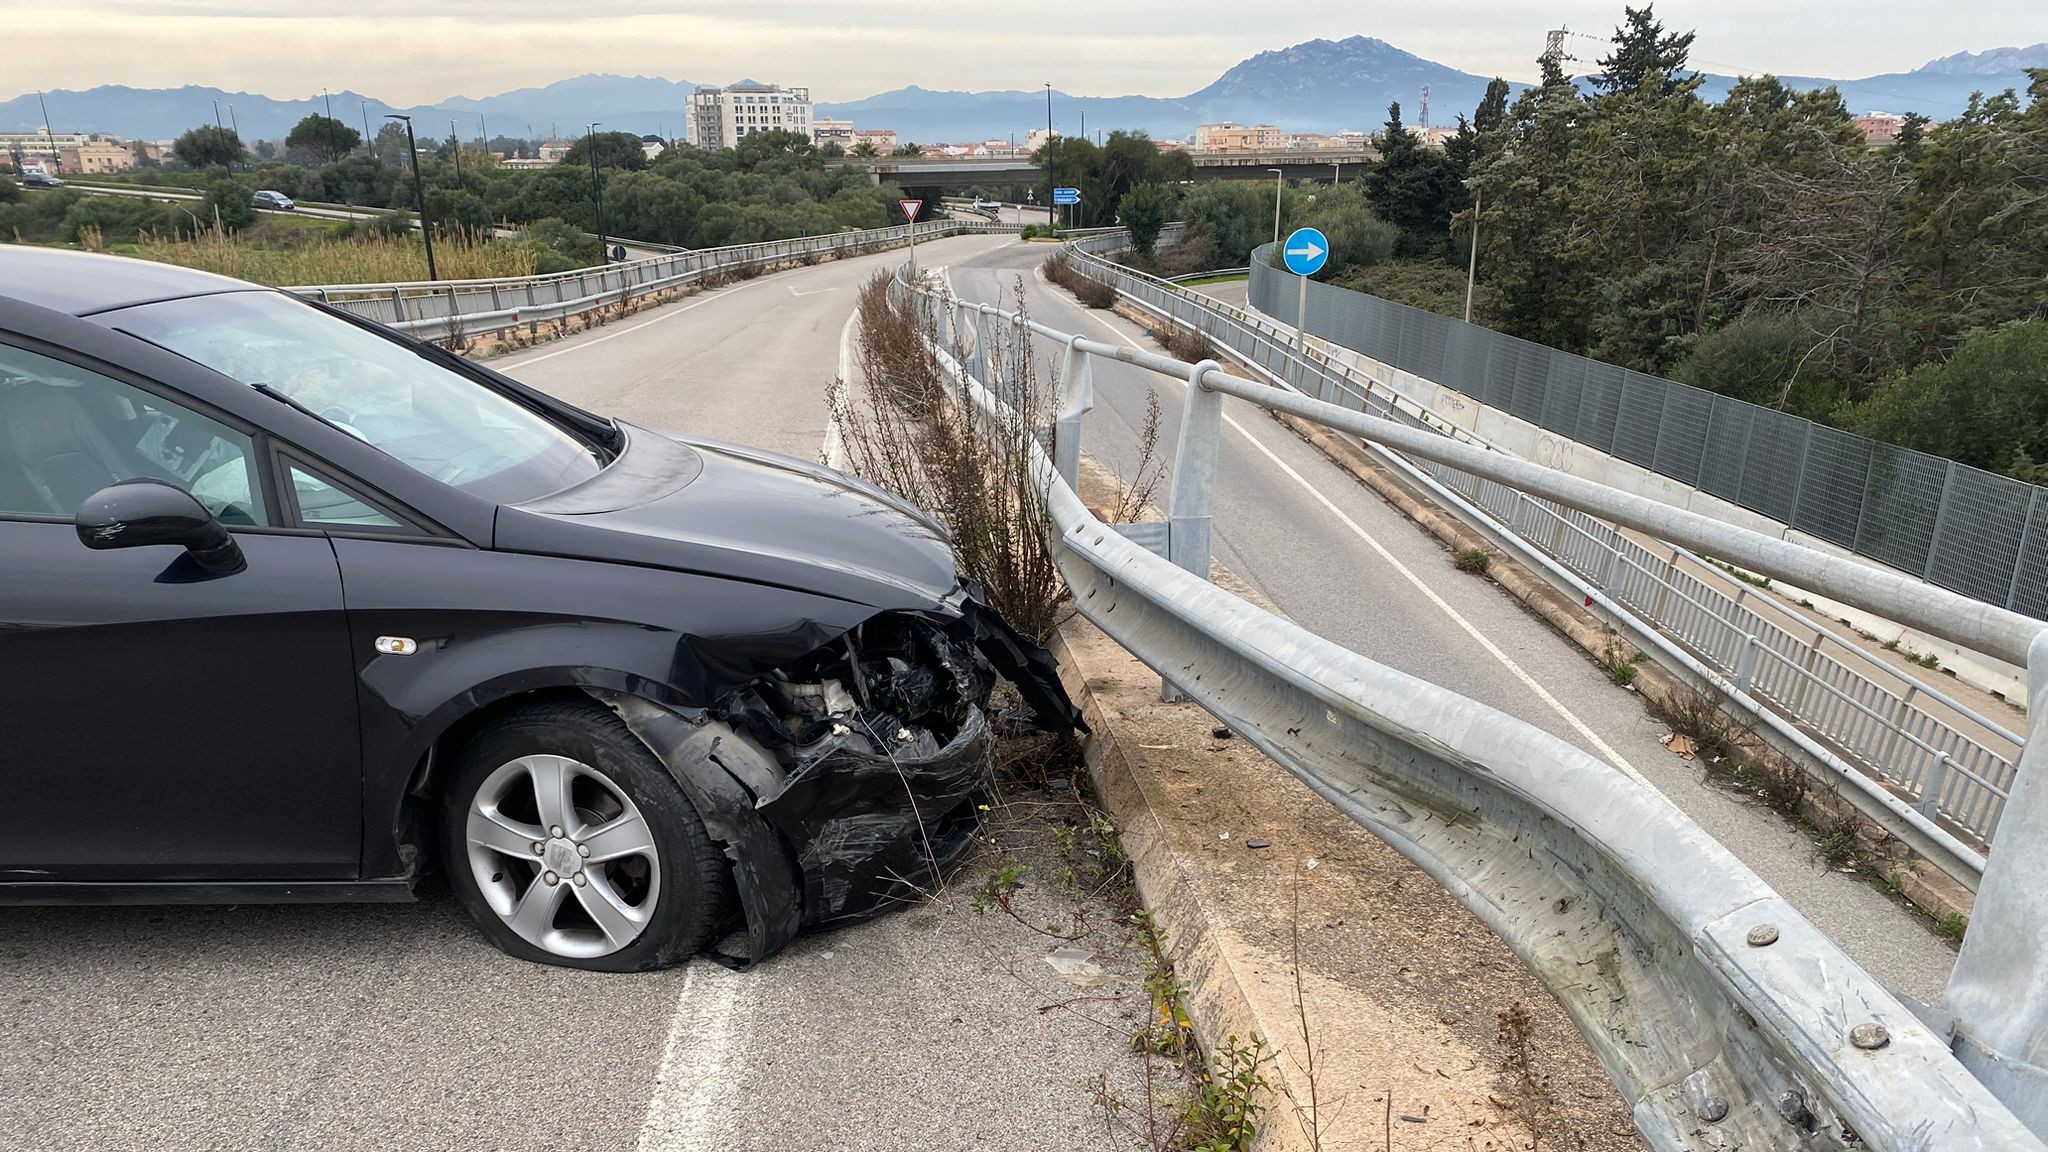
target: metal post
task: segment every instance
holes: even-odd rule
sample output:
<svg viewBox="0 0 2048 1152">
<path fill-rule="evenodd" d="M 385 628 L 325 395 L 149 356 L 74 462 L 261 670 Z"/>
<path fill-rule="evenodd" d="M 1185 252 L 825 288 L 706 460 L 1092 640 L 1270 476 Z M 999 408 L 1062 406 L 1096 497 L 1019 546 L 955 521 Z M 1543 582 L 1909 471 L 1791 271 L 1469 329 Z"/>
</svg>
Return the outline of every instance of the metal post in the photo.
<svg viewBox="0 0 2048 1152">
<path fill-rule="evenodd" d="M 1757 650 L 1758 640 L 1753 634 L 1744 634 L 1742 646 L 1738 650 L 1732 674 L 1732 683 L 1739 692 L 1746 695 L 1750 694 L 1751 686 L 1758 657 Z"/>
<path fill-rule="evenodd" d="M 1080 336 L 1068 337 L 1066 357 L 1060 374 L 1061 402 L 1054 426 L 1053 455 L 1056 469 L 1067 485 L 1077 491 L 1082 416 L 1094 407 L 1091 356 L 1078 347 Z"/>
<path fill-rule="evenodd" d="M 387 114 L 385 118 L 403 121 L 406 127 L 408 149 L 414 180 L 420 228 L 424 242 L 429 281 L 438 280 L 432 240 L 432 227 L 425 207 L 423 182 L 420 172 L 417 146 L 410 115 Z"/>
<path fill-rule="evenodd" d="M 1481 209 L 1481 196 L 1475 192 L 1471 238 L 1471 247 L 1468 265 L 1468 281 L 1464 312 L 1464 321 L 1469 324 L 1472 317 L 1478 245 L 1479 216 Z"/>
<path fill-rule="evenodd" d="M 1947 751 L 1938 751 L 1930 760 L 1922 782 L 1920 798 L 1913 805 L 1919 812 L 1930 819 L 1937 819 L 1940 799 L 1944 791 L 1952 759 Z"/>
<path fill-rule="evenodd" d="M 1284 171 L 1279 168 L 1269 168 L 1268 170 L 1276 175 L 1273 239 L 1274 244 L 1278 244 L 1280 239 L 1281 204 L 1283 189 Z"/>
<path fill-rule="evenodd" d="M 1962 947 L 1942 1004 L 1956 1017 L 1956 1056 L 2035 1133 L 2048 1132 L 2048 997 L 2041 995 L 2048 981 L 2048 885 L 2041 884 L 2048 862 L 2048 780 L 2042 777 L 2048 756 L 2048 633 L 2036 634 L 2029 648 L 2029 731 L 2008 798 L 1999 819 L 2000 835 L 1989 857 Z"/>
<path fill-rule="evenodd" d="M 1170 496 L 1168 558 L 1174 564 L 1206 580 L 1209 576 L 1214 485 L 1221 414 L 1221 395 L 1202 384 L 1206 373 L 1220 369 L 1216 360 L 1204 360 L 1188 367 L 1189 390 L 1176 448 Z"/>
</svg>

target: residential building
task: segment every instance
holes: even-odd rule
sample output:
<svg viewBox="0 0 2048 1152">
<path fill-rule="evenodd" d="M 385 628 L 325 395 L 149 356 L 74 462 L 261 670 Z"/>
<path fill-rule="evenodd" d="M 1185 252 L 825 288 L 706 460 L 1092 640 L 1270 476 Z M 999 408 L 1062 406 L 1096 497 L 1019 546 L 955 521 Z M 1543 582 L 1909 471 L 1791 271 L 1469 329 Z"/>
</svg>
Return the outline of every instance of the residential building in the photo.
<svg viewBox="0 0 2048 1152">
<path fill-rule="evenodd" d="M 59 168 L 65 174 L 105 174 L 130 170 L 137 167 L 135 152 L 131 145 L 111 140 L 96 140 L 59 150 Z"/>
<path fill-rule="evenodd" d="M 1864 134 L 1867 144 L 1873 147 L 1889 146 L 1894 143 L 1905 122 L 1905 117 L 1879 111 L 1872 111 L 1855 118 L 1856 127 Z"/>
<path fill-rule="evenodd" d="M 642 148 L 645 159 L 651 162 L 666 150 L 665 144 L 658 139 L 642 139 Z"/>
<path fill-rule="evenodd" d="M 1310 151 L 1341 150 L 1344 146 L 1339 138 L 1333 135 L 1314 133 L 1294 133 L 1289 138 L 1289 151 Z"/>
<path fill-rule="evenodd" d="M 857 129 L 854 133 L 854 146 L 865 144 L 869 145 L 877 152 L 885 155 L 893 151 L 897 146 L 897 133 L 891 129 Z"/>
<path fill-rule="evenodd" d="M 1055 131 L 1050 132 L 1045 129 L 1034 128 L 1029 132 L 1023 149 L 1027 155 L 1034 154 L 1046 146 L 1051 139 L 1057 138 L 1060 134 Z"/>
<path fill-rule="evenodd" d="M 748 82 L 724 88 L 700 87 L 692 94 L 687 120 L 689 142 L 701 148 L 733 148 L 746 136 L 763 131 L 788 131 L 815 140 L 811 115 L 812 105 L 808 89 Z"/>
<path fill-rule="evenodd" d="M 850 150 L 855 144 L 855 126 L 851 120 L 828 118 L 813 118 L 812 123 L 813 141 L 821 147 L 829 142 L 836 142 L 844 149 Z"/>
<path fill-rule="evenodd" d="M 540 143 L 535 151 L 542 166 L 554 165 L 561 162 L 573 146 L 574 141 L 558 140 L 548 140 Z"/>
<path fill-rule="evenodd" d="M 1195 144 L 1196 150 L 1207 152 L 1268 152 L 1283 151 L 1289 148 L 1289 134 L 1277 127 L 1269 124 L 1242 126 L 1232 122 L 1198 125 Z"/>
<path fill-rule="evenodd" d="M 0 133 L 0 154 L 10 158 L 12 166 L 41 169 L 48 172 L 73 171 L 62 167 L 62 149 L 83 147 L 92 143 L 95 138 L 84 134 L 52 134 L 38 131 L 27 133 Z"/>
</svg>

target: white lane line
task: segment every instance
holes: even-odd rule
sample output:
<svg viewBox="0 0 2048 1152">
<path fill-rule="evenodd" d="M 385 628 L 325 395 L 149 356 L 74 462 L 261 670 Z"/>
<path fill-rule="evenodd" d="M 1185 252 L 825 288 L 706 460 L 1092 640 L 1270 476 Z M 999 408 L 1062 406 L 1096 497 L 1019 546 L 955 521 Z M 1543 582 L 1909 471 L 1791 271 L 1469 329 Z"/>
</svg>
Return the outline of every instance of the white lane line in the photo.
<svg viewBox="0 0 2048 1152">
<path fill-rule="evenodd" d="M 740 1046 L 744 1037 L 737 1027 L 747 986 L 758 978 L 698 958 L 689 961 L 673 1013 L 656 1082 L 643 1121 L 637 1145 L 639 1152 L 700 1152 L 722 1144 L 724 1135 L 716 1126 L 731 1113 L 730 1101 L 741 1072 Z"/>
<path fill-rule="evenodd" d="M 838 358 L 838 378 L 840 382 L 838 401 L 841 408 L 851 409 L 850 391 L 853 386 L 852 359 L 852 338 L 858 315 L 857 308 L 849 316 L 840 334 Z M 845 470 L 844 447 L 839 409 L 828 410 L 828 424 L 821 447 L 820 461 L 829 467 Z"/>
<path fill-rule="evenodd" d="M 1655 787 L 1625 758 L 1488 637 L 1300 473 L 1286 463 L 1226 412 L 1221 418 L 1284 473 L 1302 487 L 1401 576 L 1509 670 L 1512 675 L 1567 722 L 1619 771 L 1655 791 Z M 1088 313 L 1125 342 L 1144 351 L 1144 346 L 1092 310 Z M 1185 388 L 1187 381 L 1175 380 Z"/>
<path fill-rule="evenodd" d="M 816 289 L 808 291 L 800 291 L 792 286 L 788 287 L 789 294 L 793 297 L 802 297 L 832 292 L 837 289 L 828 287 L 829 288 Z"/>
<path fill-rule="evenodd" d="M 752 285 L 742 284 L 716 293 L 693 303 L 668 311 L 664 311 L 642 323 L 579 342 L 563 348 L 509 364 L 507 368 L 520 368 L 591 347 L 632 333 L 695 309 L 743 290 Z"/>
</svg>

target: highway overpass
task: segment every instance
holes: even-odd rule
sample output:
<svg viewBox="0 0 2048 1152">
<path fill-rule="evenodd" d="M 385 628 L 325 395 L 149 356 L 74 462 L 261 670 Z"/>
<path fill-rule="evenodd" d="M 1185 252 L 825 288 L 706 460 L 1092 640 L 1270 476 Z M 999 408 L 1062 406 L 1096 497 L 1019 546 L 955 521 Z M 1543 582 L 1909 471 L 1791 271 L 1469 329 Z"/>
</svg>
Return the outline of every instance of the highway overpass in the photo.
<svg viewBox="0 0 2048 1152">
<path fill-rule="evenodd" d="M 888 181 L 911 187 L 964 187 L 1016 184 L 1034 185 L 1044 180 L 1044 170 L 1027 158 L 883 158 L 827 160 L 828 167 L 863 166 L 876 184 Z M 1288 180 L 1322 180 L 1356 174 L 1360 165 L 1379 158 L 1375 149 L 1345 151 L 1250 153 L 1192 153 L 1196 180 L 1235 179 L 1266 179 L 1277 166 Z"/>
</svg>

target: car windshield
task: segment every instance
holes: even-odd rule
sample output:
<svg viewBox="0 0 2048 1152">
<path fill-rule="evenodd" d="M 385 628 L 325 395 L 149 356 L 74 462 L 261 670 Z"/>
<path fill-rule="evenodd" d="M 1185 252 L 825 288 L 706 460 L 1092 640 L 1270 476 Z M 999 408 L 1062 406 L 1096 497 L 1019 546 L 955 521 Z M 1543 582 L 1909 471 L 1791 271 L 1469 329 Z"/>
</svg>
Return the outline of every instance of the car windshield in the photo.
<svg viewBox="0 0 2048 1152">
<path fill-rule="evenodd" d="M 405 346 L 279 292 L 249 291 L 185 298 L 127 308 L 108 317 L 115 327 L 184 356 L 243 383 L 270 387 L 342 430 L 435 479 L 498 503 L 521 503 L 567 488 L 598 473 L 603 462 L 584 441 L 529 409 Z"/>
</svg>

